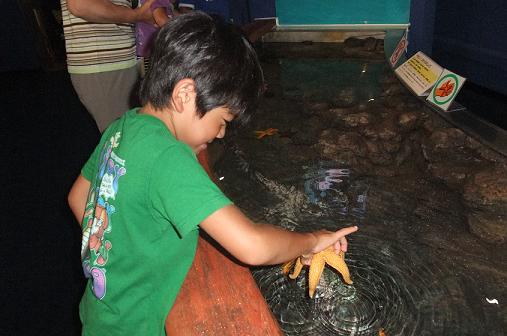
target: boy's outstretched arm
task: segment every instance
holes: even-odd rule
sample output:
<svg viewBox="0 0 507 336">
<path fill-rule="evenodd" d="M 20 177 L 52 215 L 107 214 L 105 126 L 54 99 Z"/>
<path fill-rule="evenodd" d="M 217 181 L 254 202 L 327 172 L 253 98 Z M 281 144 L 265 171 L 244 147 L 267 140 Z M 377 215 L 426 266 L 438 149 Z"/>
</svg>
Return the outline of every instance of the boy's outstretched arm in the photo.
<svg viewBox="0 0 507 336">
<path fill-rule="evenodd" d="M 80 174 L 74 183 L 69 193 L 68 198 L 68 202 L 71 209 L 73 213 L 79 224 L 81 224 L 83 217 L 89 190 L 90 186 L 90 182 Z"/>
<path fill-rule="evenodd" d="M 218 210 L 204 220 L 199 226 L 204 230 L 236 258 L 249 265 L 266 265 L 282 263 L 303 255 L 310 257 L 315 253 L 319 252 L 332 245 L 338 250 L 347 251 L 347 242 L 345 236 L 353 232 L 357 231 L 357 227 L 348 227 L 335 232 L 321 231 L 306 233 L 291 232 L 279 227 L 267 224 L 255 224 L 249 219 L 235 205 L 230 205 Z"/>
</svg>

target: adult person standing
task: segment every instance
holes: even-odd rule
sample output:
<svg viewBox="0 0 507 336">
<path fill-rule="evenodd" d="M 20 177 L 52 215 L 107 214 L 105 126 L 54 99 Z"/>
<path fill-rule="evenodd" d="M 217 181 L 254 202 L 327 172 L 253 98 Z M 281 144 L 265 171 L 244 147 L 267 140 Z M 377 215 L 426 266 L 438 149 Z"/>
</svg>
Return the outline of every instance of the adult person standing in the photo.
<svg viewBox="0 0 507 336">
<path fill-rule="evenodd" d="M 148 0 L 141 7 L 133 9 L 131 0 L 61 0 L 62 15 L 67 56 L 67 64 L 72 83 L 81 101 L 96 121 L 98 127 L 101 132 L 114 120 L 132 107 L 132 92 L 139 78 L 136 56 L 136 49 L 134 23 L 139 22 L 145 22 L 154 23 L 150 8 L 152 0 Z"/>
</svg>

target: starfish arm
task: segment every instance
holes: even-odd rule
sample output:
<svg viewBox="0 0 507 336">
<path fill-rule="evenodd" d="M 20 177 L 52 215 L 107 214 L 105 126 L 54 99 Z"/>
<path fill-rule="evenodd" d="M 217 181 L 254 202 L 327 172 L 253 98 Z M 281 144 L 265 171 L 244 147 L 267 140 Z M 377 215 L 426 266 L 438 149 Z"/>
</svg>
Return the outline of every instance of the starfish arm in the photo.
<svg viewBox="0 0 507 336">
<path fill-rule="evenodd" d="M 310 298 L 313 298 L 314 293 L 319 281 L 325 265 L 325 261 L 322 255 L 319 253 L 320 254 L 315 254 L 312 259 L 309 272 L 309 294 Z"/>
<path fill-rule="evenodd" d="M 296 263 L 292 274 L 289 274 L 289 278 L 292 279 L 296 279 L 297 277 L 300 273 L 303 267 L 303 265 L 299 257 L 298 259 L 297 257 L 296 262 Z"/>
<path fill-rule="evenodd" d="M 290 271 L 292 267 L 293 267 L 296 260 L 295 259 L 293 260 L 288 262 L 282 265 L 282 273 L 285 275 L 287 275 Z"/>
<path fill-rule="evenodd" d="M 344 253 L 342 250 L 338 255 L 333 252 L 335 251 L 326 251 L 325 256 L 325 262 L 338 271 L 342 276 L 346 284 L 352 284 L 352 281 L 350 277 L 350 273 L 344 259 Z"/>
<path fill-rule="evenodd" d="M 256 134 L 256 138 L 259 139 L 264 138 L 262 137 L 266 136 L 265 132 L 263 131 L 256 131 L 255 134 Z"/>
</svg>

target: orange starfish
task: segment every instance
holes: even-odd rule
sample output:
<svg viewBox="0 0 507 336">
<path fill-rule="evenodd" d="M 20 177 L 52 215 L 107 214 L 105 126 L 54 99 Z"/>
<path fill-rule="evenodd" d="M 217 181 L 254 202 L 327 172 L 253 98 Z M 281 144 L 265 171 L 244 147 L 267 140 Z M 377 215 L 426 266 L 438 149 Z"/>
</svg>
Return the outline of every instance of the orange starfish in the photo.
<svg viewBox="0 0 507 336">
<path fill-rule="evenodd" d="M 344 282 L 350 285 L 352 283 L 350 276 L 349 270 L 345 262 L 345 253 L 341 250 L 337 255 L 332 246 L 325 250 L 313 255 L 309 272 L 309 295 L 312 299 L 325 265 L 326 264 L 330 265 L 342 275 Z M 295 262 L 294 270 L 292 274 L 289 274 L 289 278 L 296 279 L 303 267 L 300 256 L 298 258 L 283 265 L 282 270 L 283 274 L 288 274 Z"/>
<path fill-rule="evenodd" d="M 279 129 L 273 128 L 267 128 L 269 129 L 256 131 L 255 132 L 257 139 L 260 139 L 266 136 L 269 136 L 277 134 L 278 130 Z"/>
</svg>

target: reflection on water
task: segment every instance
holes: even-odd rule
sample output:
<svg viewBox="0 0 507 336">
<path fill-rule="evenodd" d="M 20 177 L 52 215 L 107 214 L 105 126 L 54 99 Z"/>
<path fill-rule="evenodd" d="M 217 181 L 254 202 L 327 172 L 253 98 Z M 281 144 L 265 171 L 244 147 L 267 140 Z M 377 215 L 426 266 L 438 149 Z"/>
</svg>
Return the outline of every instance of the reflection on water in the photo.
<svg viewBox="0 0 507 336">
<path fill-rule="evenodd" d="M 280 265 L 252 269 L 253 275 L 286 335 L 378 335 L 383 328 L 388 335 L 504 335 L 507 327 L 506 291 L 507 271 L 505 243 L 495 244 L 470 233 L 469 218 L 477 215 L 477 208 L 471 209 L 475 189 L 469 186 L 474 176 L 482 176 L 484 168 L 503 164 L 502 158 L 487 158 L 479 147 L 463 146 L 456 150 L 435 135 L 452 134 L 441 121 L 430 114 L 392 79 L 390 71 L 381 61 L 349 58 L 334 61 L 328 58 L 286 59 L 271 54 L 263 62 L 269 90 L 251 124 L 231 135 L 215 168 L 225 191 L 254 220 L 274 223 L 294 231 L 331 230 L 357 224 L 360 230 L 351 236 L 346 259 L 354 283 L 350 286 L 344 284 L 339 274 L 329 268 L 325 268 L 313 299 L 308 298 L 306 270 L 294 281 L 282 274 Z M 280 133 L 257 140 L 254 131 L 271 127 L 279 128 Z M 490 205 L 479 212 L 497 211 Z M 501 199 L 494 206 L 507 208 Z M 319 83 L 325 83 L 327 90 L 319 90 Z M 454 152 L 443 155 L 444 146 Z M 342 73 L 347 81 L 339 80 Z"/>
<path fill-rule="evenodd" d="M 350 181 L 351 170 L 347 168 L 334 168 L 338 165 L 331 163 L 322 163 L 317 167 L 312 167 L 303 175 L 305 192 L 310 202 L 318 205 L 322 208 L 328 209 L 334 213 L 341 215 L 351 214 L 360 218 L 364 217 L 366 210 L 367 191 L 368 187 L 359 181 Z"/>
</svg>

